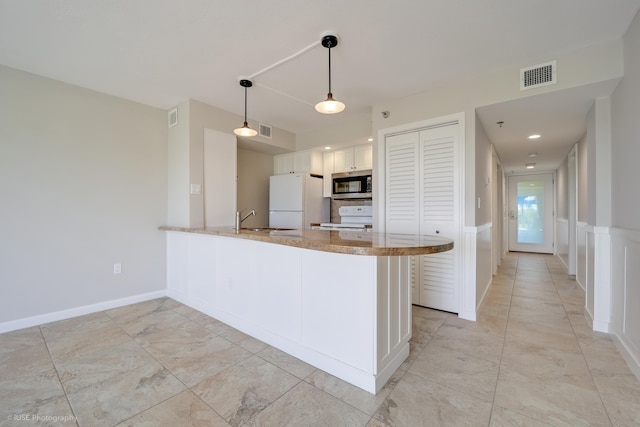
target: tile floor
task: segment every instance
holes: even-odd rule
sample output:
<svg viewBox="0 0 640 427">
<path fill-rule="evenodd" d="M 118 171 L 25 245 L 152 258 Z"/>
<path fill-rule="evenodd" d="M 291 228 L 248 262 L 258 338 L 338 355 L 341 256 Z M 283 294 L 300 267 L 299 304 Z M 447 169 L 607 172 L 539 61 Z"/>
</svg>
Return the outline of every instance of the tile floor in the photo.
<svg viewBox="0 0 640 427">
<path fill-rule="evenodd" d="M 555 257 L 539 255 L 511 254 L 505 258 L 476 323 L 464 321 L 451 314 L 415 307 L 410 356 L 382 391 L 373 396 L 173 300 L 160 299 L 0 335 L 0 425 L 161 426 L 438 426 L 640 425 L 640 384 L 616 349 L 608 335 L 590 332 L 583 315 L 584 293 L 565 272 Z"/>
</svg>

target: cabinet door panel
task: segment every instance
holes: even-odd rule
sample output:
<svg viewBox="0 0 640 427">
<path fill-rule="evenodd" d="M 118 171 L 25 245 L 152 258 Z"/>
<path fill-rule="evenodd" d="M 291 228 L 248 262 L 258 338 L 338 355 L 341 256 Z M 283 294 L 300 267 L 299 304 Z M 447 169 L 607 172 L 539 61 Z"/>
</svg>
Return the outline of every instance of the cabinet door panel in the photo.
<svg viewBox="0 0 640 427">
<path fill-rule="evenodd" d="M 292 173 L 294 169 L 294 161 L 293 154 L 285 154 L 279 155 L 274 156 L 274 175 L 278 175 L 283 174 Z"/>
<path fill-rule="evenodd" d="M 372 169 L 372 145 L 366 145 L 354 147 L 354 156 L 353 154 L 354 161 L 354 165 L 355 169 L 359 170 L 363 170 Z"/>
<path fill-rule="evenodd" d="M 346 149 L 342 150 L 335 151 L 334 163 L 335 173 L 344 172 L 348 172 L 352 170 L 353 160 L 353 149 Z"/>
</svg>

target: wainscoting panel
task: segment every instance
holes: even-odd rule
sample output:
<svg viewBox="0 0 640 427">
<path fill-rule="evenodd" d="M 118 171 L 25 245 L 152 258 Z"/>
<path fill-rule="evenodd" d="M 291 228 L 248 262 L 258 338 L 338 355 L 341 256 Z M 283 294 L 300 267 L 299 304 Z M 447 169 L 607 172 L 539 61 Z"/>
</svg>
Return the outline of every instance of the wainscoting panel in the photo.
<svg viewBox="0 0 640 427">
<path fill-rule="evenodd" d="M 611 228 L 611 237 L 611 319 L 610 332 L 615 336 L 619 349 L 629 364 L 636 376 L 640 378 L 640 312 L 637 307 L 640 300 L 640 231 Z"/>
<path fill-rule="evenodd" d="M 556 218 L 556 252 L 558 257 L 563 264 L 566 269 L 569 270 L 569 224 L 568 219 L 564 218 Z"/>
</svg>

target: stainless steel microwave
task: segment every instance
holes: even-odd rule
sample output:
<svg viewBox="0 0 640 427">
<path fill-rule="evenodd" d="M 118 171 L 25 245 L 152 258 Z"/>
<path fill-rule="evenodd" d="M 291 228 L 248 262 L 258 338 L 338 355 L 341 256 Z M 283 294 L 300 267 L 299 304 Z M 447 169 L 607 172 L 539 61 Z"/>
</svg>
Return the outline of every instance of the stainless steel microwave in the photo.
<svg viewBox="0 0 640 427">
<path fill-rule="evenodd" d="M 363 170 L 361 171 L 356 171 L 332 174 L 332 199 L 372 199 L 372 170 Z"/>
</svg>

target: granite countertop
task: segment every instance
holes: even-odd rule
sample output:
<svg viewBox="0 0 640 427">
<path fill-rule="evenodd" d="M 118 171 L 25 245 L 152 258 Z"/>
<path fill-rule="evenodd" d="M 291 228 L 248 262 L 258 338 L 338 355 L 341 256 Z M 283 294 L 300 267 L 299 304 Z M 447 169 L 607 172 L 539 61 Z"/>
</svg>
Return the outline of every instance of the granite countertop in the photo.
<svg viewBox="0 0 640 427">
<path fill-rule="evenodd" d="M 192 233 L 252 240 L 322 251 L 347 254 L 377 256 L 397 256 L 431 254 L 450 250 L 454 247 L 453 240 L 439 236 L 352 231 L 344 230 L 326 230 L 298 229 L 294 230 L 265 228 L 261 230 L 254 228 L 243 229 L 237 233 L 232 227 L 188 228 L 183 227 L 161 226 L 160 230 Z"/>
</svg>

